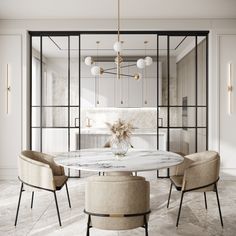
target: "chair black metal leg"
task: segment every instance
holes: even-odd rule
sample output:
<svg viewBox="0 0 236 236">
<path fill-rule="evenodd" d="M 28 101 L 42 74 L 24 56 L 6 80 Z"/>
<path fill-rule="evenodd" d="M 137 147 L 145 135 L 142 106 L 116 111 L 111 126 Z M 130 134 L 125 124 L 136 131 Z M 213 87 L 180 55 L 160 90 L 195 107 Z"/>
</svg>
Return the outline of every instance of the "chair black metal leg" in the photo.
<svg viewBox="0 0 236 236">
<path fill-rule="evenodd" d="M 167 208 L 169 208 L 169 204 L 171 195 L 172 189 L 173 184 L 171 182 L 169 193 L 167 205 Z"/>
<path fill-rule="evenodd" d="M 69 206 L 71 209 L 71 205 L 69 193 L 67 183 L 66 184 L 65 182 L 67 195 Z"/>
<path fill-rule="evenodd" d="M 31 210 L 33 208 L 33 204 L 34 196 L 34 191 L 32 192 L 31 203 Z"/>
<path fill-rule="evenodd" d="M 221 210 L 219 198 L 218 193 L 217 185 L 215 183 L 215 189 L 217 200 L 219 212 L 221 222 L 222 228 L 223 226 L 223 222 Z"/>
<path fill-rule="evenodd" d="M 100 177 L 101 173 L 101 172 L 98 173 Z"/>
<path fill-rule="evenodd" d="M 145 236 L 148 236 L 148 223 L 146 223 L 145 228 Z"/>
<path fill-rule="evenodd" d="M 205 207 L 207 211 L 208 206 L 207 208 L 207 203 L 206 192 L 204 192 Z"/>
<path fill-rule="evenodd" d="M 159 170 L 157 170 L 157 178 L 159 178 Z"/>
<path fill-rule="evenodd" d="M 148 223 L 147 222 L 146 215 L 144 215 L 144 222 L 145 226 L 144 224 L 145 232 L 145 236 L 148 236 Z"/>
<path fill-rule="evenodd" d="M 184 192 L 182 192 L 181 197 L 180 205 L 179 208 L 177 220 L 176 225 L 177 228 L 178 226 L 179 220 L 181 211 L 183 198 L 184 194 Z"/>
<path fill-rule="evenodd" d="M 21 196 L 23 191 L 23 183 L 21 183 L 21 187 L 20 190 L 18 203 L 16 215 L 15 222 L 14 226 L 15 225 L 16 227 L 17 223 L 19 210 L 21 200 Z"/>
<path fill-rule="evenodd" d="M 87 227 L 87 231 L 86 236 L 89 236 L 90 234 L 90 226 L 91 228 L 90 224 L 91 220 L 91 216 L 89 215 L 88 215 Z"/>
<path fill-rule="evenodd" d="M 52 192 L 54 193 L 54 197 L 56 205 L 57 212 L 58 216 L 59 224 L 61 227 L 61 222 L 59 210 L 58 205 L 56 193 L 56 191 Z"/>
</svg>

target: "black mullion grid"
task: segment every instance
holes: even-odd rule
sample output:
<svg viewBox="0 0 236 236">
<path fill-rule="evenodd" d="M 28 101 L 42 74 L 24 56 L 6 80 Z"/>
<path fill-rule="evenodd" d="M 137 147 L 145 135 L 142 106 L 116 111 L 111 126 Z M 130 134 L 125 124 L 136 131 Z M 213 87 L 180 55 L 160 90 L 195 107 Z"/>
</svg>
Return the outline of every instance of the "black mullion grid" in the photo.
<svg viewBox="0 0 236 236">
<path fill-rule="evenodd" d="M 42 51 L 42 36 L 40 36 L 40 152 L 42 152 L 42 138 L 43 140 L 42 135 L 42 104 L 43 98 L 42 100 L 43 92 L 43 73 L 42 75 L 43 69 L 43 65 L 42 61 L 43 59 L 42 54 L 43 56 Z"/>
<path fill-rule="evenodd" d="M 29 147 L 31 151 L 32 149 L 32 141 L 31 143 L 32 137 L 32 35 L 30 38 L 30 82 L 29 80 L 30 88 L 30 112 L 29 116 L 30 122 L 30 127 L 29 134 L 30 142 Z"/>
<path fill-rule="evenodd" d="M 193 31 L 189 30 L 181 31 L 170 30 L 166 31 L 150 30 L 134 30 L 132 31 L 128 30 L 124 30 L 119 32 L 121 33 L 119 34 L 127 34 L 131 35 L 140 34 L 150 34 L 150 35 L 154 34 L 158 34 L 164 36 L 168 35 L 171 36 L 204 36 L 208 35 L 209 31 Z M 100 34 L 105 34 L 110 35 L 108 34 L 113 34 L 117 35 L 118 31 L 116 30 L 100 30 L 102 31 L 97 30 L 85 31 L 87 30 L 83 31 L 29 31 L 30 36 L 67 36 L 83 34 L 88 35 L 95 34 L 93 35 Z"/>
<path fill-rule="evenodd" d="M 203 108 L 206 108 L 208 106 L 204 105 L 196 105 L 198 106 L 194 105 L 189 105 L 186 107 L 196 108 L 197 107 L 201 108 L 199 107 Z M 170 109 L 171 108 L 173 107 L 174 108 L 180 108 L 185 107 L 187 106 L 179 105 L 169 105 Z M 167 108 L 169 107 L 166 105 L 161 105 L 158 107 Z"/>
<path fill-rule="evenodd" d="M 79 49 L 78 56 L 79 57 L 78 60 L 79 66 L 78 70 L 79 82 L 78 84 L 79 88 L 79 151 L 81 148 L 81 36 L 79 33 L 78 37 L 79 41 L 78 42 L 78 51 Z"/>
<path fill-rule="evenodd" d="M 43 109 L 44 107 L 49 108 L 63 108 L 74 107 L 78 107 L 78 105 L 69 105 L 71 106 L 65 105 L 42 105 Z M 36 105 L 31 106 L 35 108 L 41 107 L 42 106 Z"/>
<path fill-rule="evenodd" d="M 208 149 L 208 35 L 209 31 L 123 31 L 122 34 L 157 34 L 165 36 L 176 36 L 206 36 L 206 58 L 207 56 L 206 65 L 206 87 L 207 85 L 206 91 L 207 95 L 206 100 L 206 106 L 195 106 L 198 107 L 206 107 L 206 117 L 207 115 L 206 122 L 206 146 Z M 28 33 L 30 33 L 32 39 L 32 36 L 40 36 L 41 44 L 42 42 L 42 36 L 62 36 L 79 35 L 79 37 L 81 33 L 86 34 L 111 34 L 118 33 L 115 31 L 63 31 L 44 31 L 38 32 L 34 31 L 33 33 L 32 31 Z M 169 111 L 169 107 L 175 107 L 168 104 L 168 109 Z M 81 53 L 81 49 L 79 47 L 79 53 Z M 32 52 L 32 46 L 30 52 L 31 54 Z M 41 144 L 42 142 L 42 135 L 41 136 Z M 41 79 L 42 77 L 42 70 L 41 72 Z M 81 109 L 79 104 L 79 111 Z M 31 59 L 31 65 L 32 63 L 32 57 Z M 40 107 L 41 109 L 42 107 L 42 103 Z M 161 107 L 166 107 L 164 106 L 158 106 Z M 80 93 L 79 95 L 79 100 L 80 98 Z M 42 49 L 41 51 L 40 49 L 41 53 L 42 54 Z M 41 71 L 42 69 L 42 65 L 41 66 Z M 175 106 L 178 107 L 182 107 L 180 106 Z M 41 134 L 42 134 L 42 130 L 41 129 Z M 42 64 L 42 60 L 41 61 L 41 65 Z M 79 126 L 79 130 L 80 132 L 80 128 Z M 80 142 L 79 140 L 79 144 L 80 146 Z M 41 54 L 41 60 L 42 56 Z M 32 85 L 31 88 L 32 90 Z M 169 100 L 169 95 L 168 98 Z M 190 107 L 192 106 L 187 106 Z M 80 111 L 79 114 L 80 116 Z M 41 121 L 42 123 L 42 118 Z M 158 127 L 161 128 L 163 127 Z"/>
<path fill-rule="evenodd" d="M 169 53 L 170 39 L 168 34 L 167 39 L 167 151 L 171 150 L 170 149 L 170 132 L 169 128 L 170 124 L 170 70 L 169 72 L 170 68 L 170 51 Z"/>
<path fill-rule="evenodd" d="M 168 104 L 167 113 L 167 131 L 167 151 L 170 151 L 170 120 L 170 37 L 168 34 L 167 39 L 167 71 L 168 69 L 167 76 L 167 89 L 168 87 L 167 96 L 167 106 Z M 169 177 L 170 173 L 169 167 L 167 170 L 167 177 Z"/>
<path fill-rule="evenodd" d="M 56 129 L 60 128 L 64 128 L 64 129 L 66 128 L 67 130 L 68 126 L 42 126 L 42 128 L 58 128 Z M 170 129 L 182 129 L 183 127 L 181 126 L 169 126 Z M 188 127 L 185 127 L 183 128 L 194 129 L 197 127 L 195 126 L 187 126 Z M 161 127 L 158 128 L 160 129 L 166 129 L 169 127 L 165 126 L 161 126 Z M 205 129 L 208 127 L 206 126 L 198 126 L 198 128 Z M 40 126 L 32 126 L 32 128 L 40 128 Z M 75 129 L 79 127 L 70 127 L 70 129 L 74 129 L 73 128 Z"/>
<path fill-rule="evenodd" d="M 189 126 L 185 127 L 181 126 L 162 126 L 164 127 L 159 127 L 159 129 L 168 129 L 166 128 L 175 129 L 181 129 L 186 128 L 190 129 L 201 128 L 206 128 L 206 126 L 197 126 L 199 127 L 193 126 Z"/>
<path fill-rule="evenodd" d="M 157 151 L 159 148 L 159 78 L 160 80 L 159 75 L 159 35 L 157 35 L 157 61 L 156 59 L 157 67 Z"/>
<path fill-rule="evenodd" d="M 70 36 L 68 36 L 68 128 L 67 126 L 68 132 L 68 151 L 70 151 Z"/>
<path fill-rule="evenodd" d="M 78 73 L 79 83 L 78 82 L 79 89 L 78 87 L 79 91 L 79 105 L 78 109 L 79 113 L 79 129 L 78 127 L 79 131 L 79 151 L 81 148 L 81 36 L 79 33 L 78 38 L 78 64 L 79 62 L 78 67 Z M 79 169 L 79 173 L 78 178 L 82 177 L 81 176 L 81 172 Z"/>
<path fill-rule="evenodd" d="M 197 154 L 198 148 L 198 106 L 197 108 L 198 102 L 198 38 L 199 37 L 195 36 L 195 102 L 196 106 L 195 111 L 195 127 L 196 125 L 195 132 L 195 151 Z"/>
<path fill-rule="evenodd" d="M 207 83 L 209 83 L 208 76 L 208 35 L 206 35 L 206 150 L 208 150 L 208 135 L 209 135 L 208 131 L 209 133 L 208 128 L 208 111 L 209 113 L 208 108 L 209 103 L 208 94 L 208 88 L 209 84 Z"/>
<path fill-rule="evenodd" d="M 47 128 L 52 129 L 68 129 L 68 126 L 42 126 L 42 128 L 46 128 L 45 129 Z M 40 128 L 40 126 L 32 126 L 32 128 Z M 79 127 L 77 127 L 70 127 L 70 129 L 75 129 Z"/>
</svg>

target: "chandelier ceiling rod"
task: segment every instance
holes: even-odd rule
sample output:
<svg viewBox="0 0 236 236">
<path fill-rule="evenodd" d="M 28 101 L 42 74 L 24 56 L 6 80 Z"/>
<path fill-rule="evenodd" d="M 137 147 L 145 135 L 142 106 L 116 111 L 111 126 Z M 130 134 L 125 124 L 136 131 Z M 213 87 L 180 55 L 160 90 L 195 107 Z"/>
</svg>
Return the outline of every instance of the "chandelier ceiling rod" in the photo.
<svg viewBox="0 0 236 236">
<path fill-rule="evenodd" d="M 122 60 L 120 54 L 120 50 L 117 50 L 117 79 L 120 79 L 120 75 L 121 77 L 120 73 L 121 67 L 120 69 L 120 64 Z M 119 46 L 121 44 L 120 39 L 120 0 L 117 0 L 118 4 L 118 42 Z"/>
<path fill-rule="evenodd" d="M 120 42 L 120 0 L 118 0 L 118 42 Z"/>
<path fill-rule="evenodd" d="M 95 64 L 91 69 L 91 73 L 95 76 L 99 76 L 105 73 L 113 74 L 116 75 L 117 79 L 121 79 L 121 76 L 125 76 L 130 77 L 136 80 L 140 79 L 141 78 L 141 74 L 137 72 L 138 73 L 132 74 L 134 75 L 121 74 L 121 69 L 127 67 L 134 66 L 133 64 L 131 65 L 121 66 L 122 61 L 123 63 L 123 58 L 121 57 L 122 45 L 124 42 L 120 40 L 120 0 L 117 0 L 117 41 L 114 43 L 113 48 L 117 55 L 115 59 L 116 67 L 114 68 L 109 68 L 105 69 Z M 153 62 L 152 58 L 148 56 L 146 56 L 146 45 L 147 41 L 145 41 L 145 58 L 142 58 L 138 59 L 136 64 L 137 68 L 143 70 L 146 66 L 150 66 Z M 85 58 L 85 63 L 88 67 L 95 63 L 92 57 L 91 58 L 90 56 Z M 116 68 L 116 73 L 110 72 L 106 72 L 111 70 Z M 97 47 L 98 45 L 98 40 L 97 42 Z M 98 61 L 98 57 L 97 55 L 97 59 Z"/>
</svg>

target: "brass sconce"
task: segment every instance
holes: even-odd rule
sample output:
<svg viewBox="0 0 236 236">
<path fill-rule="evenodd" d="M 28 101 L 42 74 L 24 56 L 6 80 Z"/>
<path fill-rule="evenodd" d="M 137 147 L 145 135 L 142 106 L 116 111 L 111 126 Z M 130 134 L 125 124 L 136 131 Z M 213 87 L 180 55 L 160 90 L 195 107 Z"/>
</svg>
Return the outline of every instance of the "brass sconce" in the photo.
<svg viewBox="0 0 236 236">
<path fill-rule="evenodd" d="M 232 113 L 232 100 L 231 102 L 232 96 L 233 87 L 232 84 L 232 63 L 229 63 L 229 69 L 228 84 L 228 88 L 227 86 L 228 94 L 228 112 L 230 116 Z"/>
<path fill-rule="evenodd" d="M 11 91 L 11 89 L 9 81 L 9 66 L 10 65 L 6 64 L 6 114 L 10 113 L 9 112 L 9 95 Z"/>
</svg>

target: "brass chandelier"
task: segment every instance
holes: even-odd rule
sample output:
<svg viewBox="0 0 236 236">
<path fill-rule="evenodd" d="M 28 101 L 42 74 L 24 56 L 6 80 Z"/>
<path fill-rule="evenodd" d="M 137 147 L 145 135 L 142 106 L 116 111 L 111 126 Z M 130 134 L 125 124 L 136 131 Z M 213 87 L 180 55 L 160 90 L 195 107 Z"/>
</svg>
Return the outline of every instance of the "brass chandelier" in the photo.
<svg viewBox="0 0 236 236">
<path fill-rule="evenodd" d="M 153 63 L 153 59 L 149 56 L 145 56 L 145 58 L 141 58 L 137 60 L 136 64 L 128 65 L 121 65 L 124 61 L 121 55 L 123 41 L 120 40 L 120 0 L 117 0 L 118 6 L 117 28 L 117 41 L 114 43 L 113 48 L 117 55 L 115 59 L 116 68 L 116 73 L 111 71 L 115 68 L 109 68 L 105 69 L 97 65 L 96 64 L 95 60 L 90 56 L 86 57 L 84 61 L 87 66 L 92 66 L 91 70 L 91 74 L 95 76 L 98 76 L 104 74 L 109 74 L 116 75 L 117 79 L 121 79 L 121 76 L 130 77 L 136 80 L 138 80 L 142 77 L 140 73 L 136 73 L 132 75 L 126 74 L 121 73 L 121 69 L 125 67 L 137 66 L 139 69 L 143 69 L 147 66 L 149 66 Z M 100 42 L 98 40 L 97 43 L 97 47 Z M 148 41 L 143 42 L 146 44 L 147 42 Z M 145 48 L 145 52 L 146 54 L 146 50 Z"/>
</svg>

